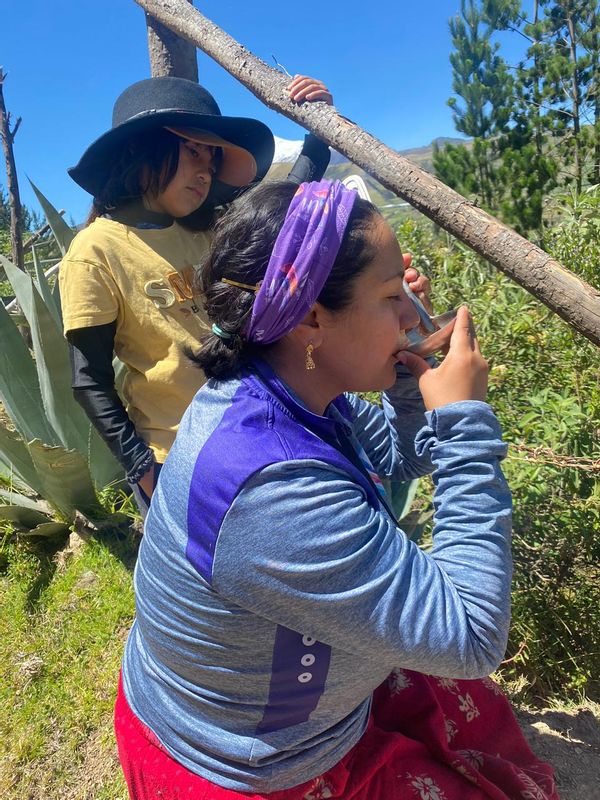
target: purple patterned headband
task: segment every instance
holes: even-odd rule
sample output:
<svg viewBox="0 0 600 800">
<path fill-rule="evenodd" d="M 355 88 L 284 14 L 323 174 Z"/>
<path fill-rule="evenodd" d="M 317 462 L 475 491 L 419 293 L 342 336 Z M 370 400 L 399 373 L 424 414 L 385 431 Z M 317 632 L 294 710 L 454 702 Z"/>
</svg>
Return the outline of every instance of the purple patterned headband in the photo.
<svg viewBox="0 0 600 800">
<path fill-rule="evenodd" d="M 292 200 L 274 246 L 264 277 L 257 292 L 251 315 L 243 333 L 248 340 L 264 344 L 272 343 L 286 335 L 298 325 L 316 301 L 330 273 L 341 244 L 357 194 L 355 190 L 349 190 L 339 181 L 324 181 L 301 184 Z"/>
</svg>

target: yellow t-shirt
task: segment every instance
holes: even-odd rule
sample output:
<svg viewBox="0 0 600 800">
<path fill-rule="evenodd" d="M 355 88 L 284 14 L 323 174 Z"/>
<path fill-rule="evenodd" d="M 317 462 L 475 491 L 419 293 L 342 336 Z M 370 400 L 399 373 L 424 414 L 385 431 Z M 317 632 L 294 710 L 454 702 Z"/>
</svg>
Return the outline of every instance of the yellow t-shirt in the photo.
<svg viewBox="0 0 600 800">
<path fill-rule="evenodd" d="M 109 219 L 99 218 L 76 236 L 60 266 L 59 280 L 65 334 L 70 330 L 116 322 L 115 352 L 127 369 L 123 391 L 128 413 L 138 433 L 152 448 L 158 461 L 164 460 L 173 442 L 180 419 L 196 392 L 205 381 L 204 373 L 191 363 L 183 351 L 186 345 L 197 351 L 200 337 L 209 329 L 199 296 L 192 293 L 193 272 L 206 259 L 211 236 L 208 232 L 192 233 L 174 222 L 169 228 L 151 229 L 134 228 Z"/>
</svg>

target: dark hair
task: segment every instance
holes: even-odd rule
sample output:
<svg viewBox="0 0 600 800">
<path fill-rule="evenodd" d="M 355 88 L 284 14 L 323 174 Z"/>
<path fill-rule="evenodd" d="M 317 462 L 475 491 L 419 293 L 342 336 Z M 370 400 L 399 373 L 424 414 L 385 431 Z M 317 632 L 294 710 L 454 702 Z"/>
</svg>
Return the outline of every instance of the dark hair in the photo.
<svg viewBox="0 0 600 800">
<path fill-rule="evenodd" d="M 163 128 L 155 128 L 132 137 L 127 141 L 116 158 L 112 161 L 110 171 L 101 193 L 95 196 L 86 224 L 91 224 L 96 218 L 121 207 L 149 192 L 157 194 L 164 190 L 176 174 L 179 161 L 179 147 L 182 139 L 173 133 Z M 210 194 L 199 209 L 186 217 L 178 219 L 179 223 L 193 230 L 204 230 L 210 227 L 214 221 L 215 207 Z M 222 154 L 221 148 L 215 148 L 215 159 L 219 159 Z"/>
<path fill-rule="evenodd" d="M 204 296 L 204 303 L 210 322 L 215 323 L 223 332 L 231 334 L 231 338 L 223 338 L 211 332 L 202 338 L 202 350 L 192 358 L 209 378 L 226 378 L 236 374 L 253 355 L 266 352 L 272 345 L 259 345 L 246 341 L 242 334 L 243 327 L 251 312 L 255 294 L 251 291 L 221 282 L 223 277 L 253 286 L 263 278 L 271 253 L 297 186 L 290 182 L 267 182 L 252 189 L 234 202 L 217 224 L 209 257 L 199 276 L 199 290 Z M 357 198 L 337 256 L 328 279 L 317 300 L 330 311 L 341 311 L 350 304 L 353 294 L 353 283 L 375 256 L 375 248 L 366 235 L 373 225 L 373 216 L 379 213 L 373 204 Z"/>
</svg>

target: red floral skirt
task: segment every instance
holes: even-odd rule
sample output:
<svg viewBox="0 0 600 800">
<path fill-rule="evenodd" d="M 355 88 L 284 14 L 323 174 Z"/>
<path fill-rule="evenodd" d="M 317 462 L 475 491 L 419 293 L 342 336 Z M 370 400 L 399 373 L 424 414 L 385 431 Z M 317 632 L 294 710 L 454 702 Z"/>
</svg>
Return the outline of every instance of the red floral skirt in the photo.
<svg viewBox="0 0 600 800">
<path fill-rule="evenodd" d="M 266 794 L 244 793 L 219 787 L 178 764 L 166 751 L 152 732 L 134 715 L 126 701 L 120 681 L 115 710 L 115 729 L 120 759 L 132 800 L 260 800 L 451 800 L 558 800 L 551 768 L 533 755 L 502 692 L 491 679 L 466 681 L 432 677 L 399 668 L 376 690 L 369 724 L 361 739 L 335 767 L 299 786 Z"/>
</svg>

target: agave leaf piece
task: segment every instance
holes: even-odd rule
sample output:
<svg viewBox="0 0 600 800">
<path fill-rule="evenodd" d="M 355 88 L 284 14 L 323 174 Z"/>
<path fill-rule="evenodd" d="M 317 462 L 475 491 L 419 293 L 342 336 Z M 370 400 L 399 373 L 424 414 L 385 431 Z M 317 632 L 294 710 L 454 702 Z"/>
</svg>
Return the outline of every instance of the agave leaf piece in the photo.
<svg viewBox="0 0 600 800">
<path fill-rule="evenodd" d="M 0 505 L 0 519 L 9 521 L 15 524 L 15 527 L 26 530 L 34 528 L 38 525 L 47 523 L 51 520 L 46 515 L 36 510 L 31 509 L 18 505 Z"/>
<path fill-rule="evenodd" d="M 127 370 L 124 363 L 116 356 L 114 356 L 112 364 L 115 376 L 115 386 L 120 396 L 122 397 L 124 384 Z"/>
<path fill-rule="evenodd" d="M 59 444 L 59 439 L 47 419 L 40 391 L 36 368 L 28 348 L 13 321 L 0 301 L 0 340 L 2 344 L 0 351 L 0 398 L 6 412 L 24 439 L 28 441 L 38 437 L 49 444 Z"/>
<path fill-rule="evenodd" d="M 71 373 L 67 344 L 30 277 L 0 256 L 0 261 L 4 266 L 20 305 L 28 320 L 33 338 L 36 365 L 41 395 L 49 422 L 56 433 L 50 443 L 62 444 L 67 448 L 74 448 L 87 457 L 93 480 L 101 487 L 123 476 L 123 470 L 73 397 L 71 389 Z"/>
<path fill-rule="evenodd" d="M 38 291 L 39 291 L 46 306 L 49 310 L 59 330 L 63 331 L 59 307 L 56 304 L 55 298 L 51 287 L 38 259 L 34 246 L 31 250 L 33 259 L 36 277 Z"/>
<path fill-rule="evenodd" d="M 90 423 L 89 428 L 89 436 L 88 459 L 89 469 L 94 482 L 98 488 L 103 488 L 125 478 L 124 470 L 114 457 L 104 442 Z"/>
<path fill-rule="evenodd" d="M 416 510 L 408 513 L 401 521 L 401 526 L 408 539 L 418 544 L 422 536 L 428 522 L 433 515 L 434 511 L 422 511 Z"/>
<path fill-rule="evenodd" d="M 60 322 L 61 331 L 63 326 L 62 321 L 62 308 L 58 275 L 54 285 L 52 289 L 52 295 L 55 305 L 57 309 Z"/>
<path fill-rule="evenodd" d="M 37 526 L 29 530 L 17 531 L 19 538 L 50 538 L 68 533 L 69 529 L 68 525 L 66 523 L 58 522 L 52 522 L 48 521 Z"/>
<path fill-rule="evenodd" d="M 76 448 L 83 453 L 87 452 L 87 446 L 89 423 L 83 412 L 73 398 L 71 390 L 71 374 L 67 344 L 29 275 L 19 270 L 5 258 L 0 255 L 0 262 L 4 267 L 20 306 L 29 323 L 34 347 L 35 360 L 41 394 L 48 419 L 64 447 Z"/>
<path fill-rule="evenodd" d="M 47 499 L 65 518 L 72 519 L 76 509 L 91 517 L 102 517 L 104 512 L 97 499 L 86 460 L 78 451 L 61 447 L 50 447 L 37 440 L 26 445 L 42 485 L 41 495 Z"/>
<path fill-rule="evenodd" d="M 53 510 L 50 505 L 43 500 L 35 499 L 14 491 L 0 488 L 0 497 L 6 500 L 8 504 L 16 505 L 39 512 L 47 516 L 52 516 Z"/>
<path fill-rule="evenodd" d="M 3 491 L 15 491 L 21 493 L 26 493 L 31 490 L 16 474 L 12 466 L 8 461 L 8 457 L 2 451 L 1 446 L 0 449 L 0 497 Z M 2 487 L 6 487 L 6 489 L 1 488 Z"/>
<path fill-rule="evenodd" d="M 396 520 L 402 520 L 409 512 L 419 484 L 419 479 L 414 479 L 407 482 L 401 482 L 386 480 L 384 482 L 387 494 L 391 501 L 391 506 L 396 516 Z"/>
<path fill-rule="evenodd" d="M 71 242 L 75 236 L 75 232 L 70 228 L 55 208 L 36 186 L 31 180 L 29 182 L 35 193 L 44 213 L 63 256 L 66 254 Z"/>
<path fill-rule="evenodd" d="M 0 451 L 2 460 L 5 464 L 9 464 L 11 468 L 21 482 L 32 489 L 36 493 L 42 495 L 42 484 L 39 478 L 37 470 L 34 464 L 27 444 L 20 438 L 18 434 L 9 430 L 0 424 Z"/>
</svg>

